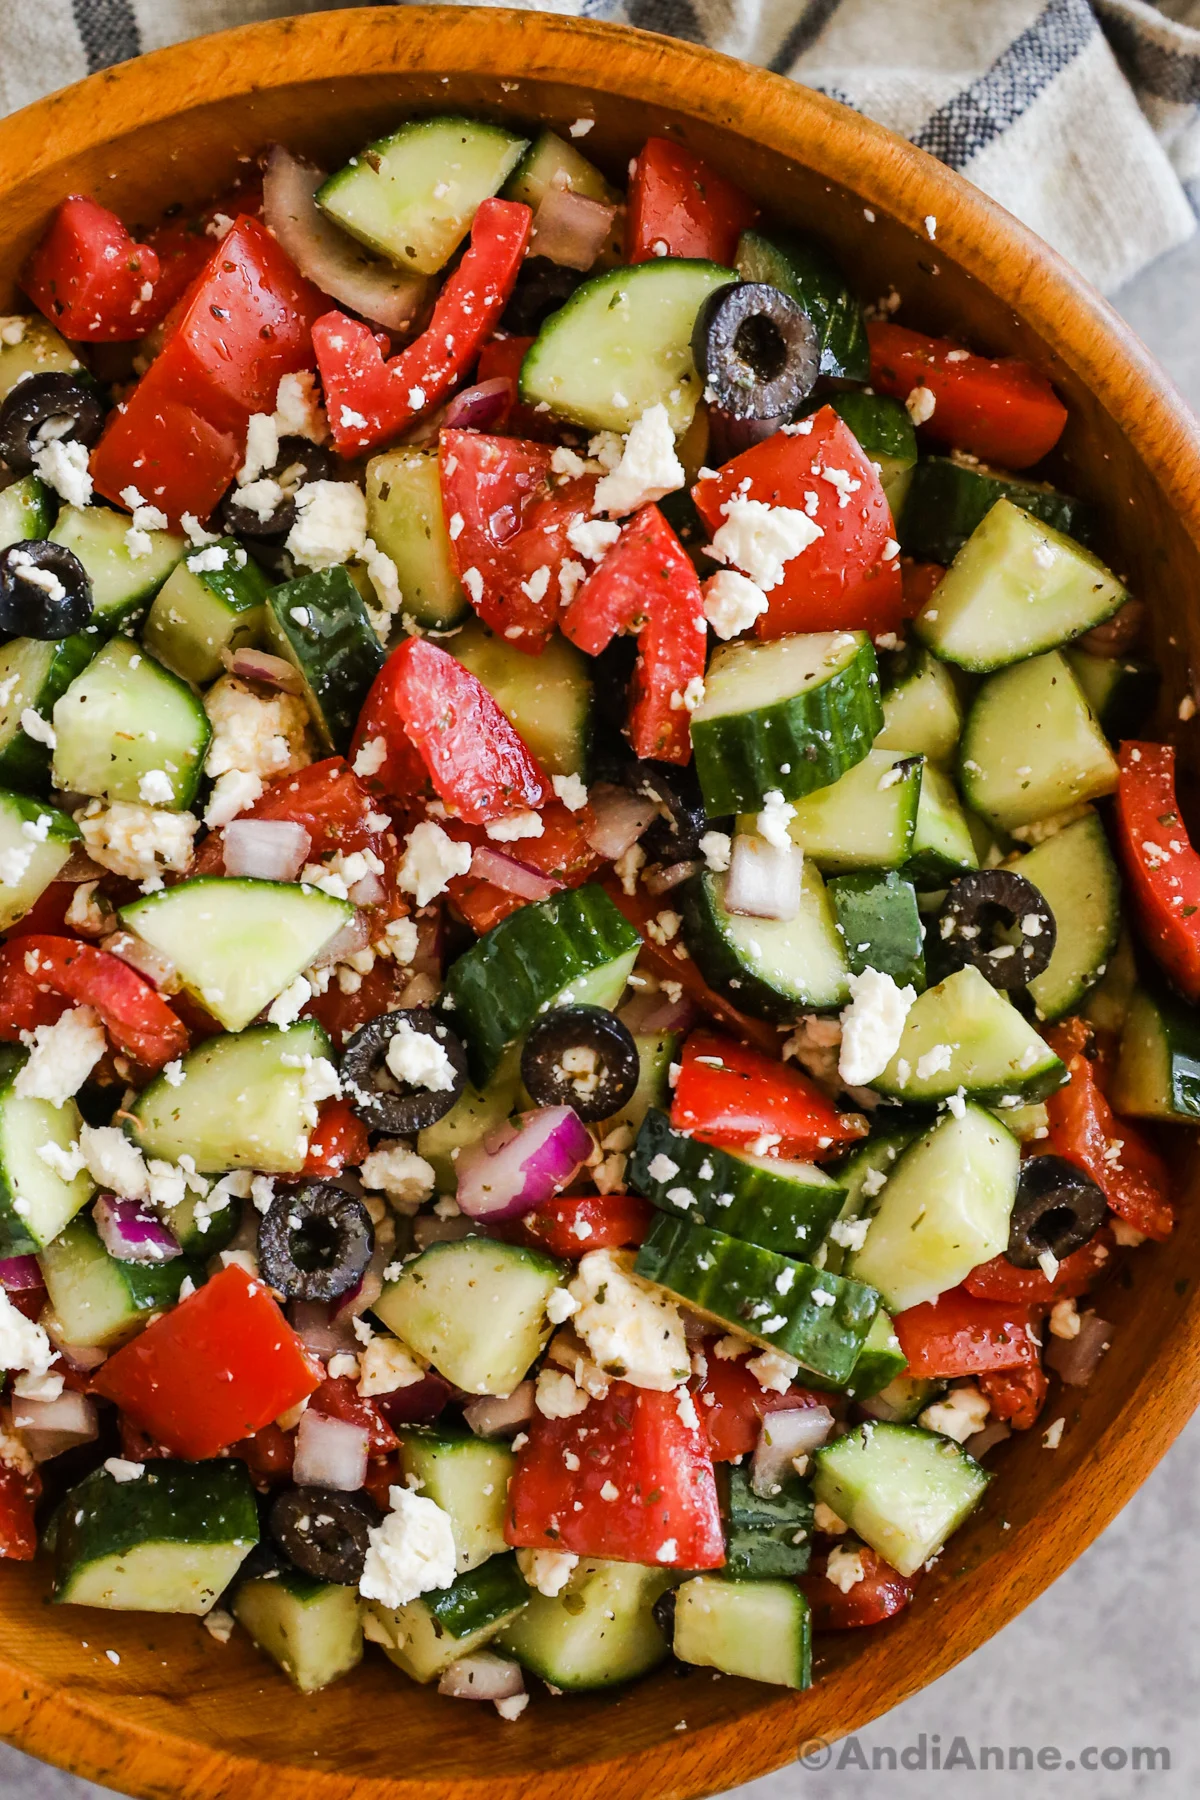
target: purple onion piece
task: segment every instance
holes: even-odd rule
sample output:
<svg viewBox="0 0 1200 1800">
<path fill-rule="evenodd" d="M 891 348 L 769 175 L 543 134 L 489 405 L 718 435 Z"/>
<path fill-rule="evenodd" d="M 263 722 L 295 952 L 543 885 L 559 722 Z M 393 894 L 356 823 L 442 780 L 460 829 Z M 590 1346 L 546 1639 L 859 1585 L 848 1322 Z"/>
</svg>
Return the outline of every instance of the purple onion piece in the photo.
<svg viewBox="0 0 1200 1800">
<path fill-rule="evenodd" d="M 1085 1386 L 1089 1383 L 1111 1341 L 1112 1325 L 1093 1312 L 1082 1314 L 1080 1332 L 1073 1339 L 1048 1338 L 1045 1359 L 1046 1365 L 1055 1372 L 1067 1386 Z"/>
<path fill-rule="evenodd" d="M 31 1255 L 0 1259 L 0 1288 L 12 1292 L 31 1291 L 45 1286 L 37 1258 Z"/>
<path fill-rule="evenodd" d="M 506 377 L 500 376 L 491 378 L 459 392 L 447 405 L 442 423 L 447 428 L 486 430 L 502 418 L 514 399 L 513 383 Z"/>
<path fill-rule="evenodd" d="M 181 1246 L 163 1223 L 140 1202 L 104 1194 L 95 1203 L 93 1214 L 100 1237 L 107 1251 L 118 1261 L 141 1263 L 159 1263 L 182 1255 Z"/>
<path fill-rule="evenodd" d="M 528 901 L 538 901 L 546 899 L 561 888 L 562 884 L 487 846 L 479 846 L 474 849 L 470 872 L 473 877 L 486 881 L 506 892 Z"/>
<path fill-rule="evenodd" d="M 542 1204 L 569 1183 L 592 1149 L 591 1135 L 571 1107 L 557 1106 L 522 1114 L 487 1135 L 482 1142 L 463 1150 L 457 1163 L 459 1208 L 468 1218 L 495 1220 L 518 1218 Z"/>
</svg>

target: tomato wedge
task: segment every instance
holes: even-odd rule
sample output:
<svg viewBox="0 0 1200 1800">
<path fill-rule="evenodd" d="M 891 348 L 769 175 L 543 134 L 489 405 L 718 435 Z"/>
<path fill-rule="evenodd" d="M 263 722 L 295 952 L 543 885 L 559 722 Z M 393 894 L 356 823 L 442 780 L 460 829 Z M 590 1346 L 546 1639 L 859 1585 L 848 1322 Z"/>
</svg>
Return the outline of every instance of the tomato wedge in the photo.
<svg viewBox="0 0 1200 1800">
<path fill-rule="evenodd" d="M 1115 806 L 1117 837 L 1123 868 L 1139 917 L 1145 944 L 1189 1000 L 1200 1001 L 1200 854 L 1193 848 L 1177 803 L 1174 747 L 1149 742 L 1124 742 L 1119 751 L 1120 773 Z"/>
<path fill-rule="evenodd" d="M 348 1099 L 334 1099 L 321 1106 L 317 1124 L 310 1134 L 307 1153 L 302 1173 L 306 1177 L 329 1178 L 340 1174 L 345 1167 L 358 1167 L 369 1151 L 369 1135 L 366 1127 L 354 1112 Z"/>
<path fill-rule="evenodd" d="M 1103 1229 L 1089 1242 L 1062 1260 L 1052 1281 L 1040 1268 L 1020 1269 L 1002 1254 L 971 1271 L 962 1284 L 968 1292 L 978 1298 L 1009 1303 L 1022 1302 L 1048 1304 L 1065 1297 L 1079 1297 L 1087 1293 L 1111 1265 L 1111 1236 Z"/>
<path fill-rule="evenodd" d="M 650 137 L 633 165 L 628 193 L 627 254 L 629 262 L 638 263 L 662 256 L 708 260 L 730 268 L 734 262 L 739 236 L 757 218 L 759 209 L 741 189 L 721 176 L 690 151 L 664 137 Z"/>
<path fill-rule="evenodd" d="M 782 1394 L 762 1387 L 745 1359 L 725 1360 L 716 1356 L 711 1342 L 705 1344 L 707 1371 L 695 1389 L 696 1410 L 707 1437 L 714 1463 L 730 1462 L 752 1454 L 759 1437 L 764 1417 L 774 1412 L 809 1407 L 825 1403 L 825 1397 L 802 1387 L 792 1387 Z"/>
<path fill-rule="evenodd" d="M 1067 1065 L 1068 1083 L 1046 1099 L 1049 1134 L 1040 1147 L 1045 1152 L 1059 1155 L 1083 1168 L 1099 1186 L 1112 1213 L 1156 1241 L 1166 1241 L 1175 1225 L 1175 1209 L 1169 1197 L 1169 1175 L 1166 1165 L 1135 1125 L 1116 1117 L 1097 1084 L 1093 1065 L 1080 1048 L 1079 1021 L 1069 1020 L 1050 1028 L 1044 1035 Z"/>
<path fill-rule="evenodd" d="M 33 1561 L 38 1547 L 34 1508 L 41 1492 L 41 1480 L 36 1471 L 26 1475 L 6 1464 L 0 1464 L 0 1560 Z"/>
<path fill-rule="evenodd" d="M 949 1378 L 1028 1366 L 1038 1362 L 1038 1346 L 1030 1327 L 1029 1303 L 982 1300 L 959 1287 L 940 1294 L 936 1300 L 913 1307 L 895 1315 L 894 1326 L 908 1364 L 907 1374 L 914 1377 Z"/>
<path fill-rule="evenodd" d="M 361 1426 L 367 1433 L 369 1458 L 386 1457 L 398 1448 L 399 1439 L 372 1399 L 360 1395 L 353 1380 L 346 1376 L 328 1377 L 311 1396 L 309 1410 L 324 1416 Z"/>
<path fill-rule="evenodd" d="M 1020 1368 L 980 1373 L 978 1383 L 996 1419 L 1010 1423 L 1015 1430 L 1029 1430 L 1036 1422 L 1048 1395 L 1048 1379 L 1040 1364 L 1035 1362 Z"/>
<path fill-rule="evenodd" d="M 188 1049 L 188 1034 L 181 1021 L 147 981 L 117 957 L 79 940 L 53 936 L 28 935 L 0 949 L 0 1036 L 14 1037 L 27 1028 L 21 1014 L 30 1002 L 30 987 L 46 987 L 73 1003 L 93 1006 L 116 1049 L 147 1070 L 156 1070 Z M 64 1009 L 60 1005 L 52 1016 L 59 1017 Z"/>
<path fill-rule="evenodd" d="M 587 808 L 573 814 L 558 800 L 551 800 L 541 809 L 542 835 L 497 848 L 557 889 L 581 886 L 603 861 L 592 849 L 585 834 L 590 814 Z M 451 879 L 448 890 L 455 912 L 480 935 L 527 903 L 523 898 L 490 881 L 469 872 Z M 488 845 L 485 831 L 453 821 L 445 827 L 453 838 L 481 846 Z"/>
<path fill-rule="evenodd" d="M 559 1195 L 527 1215 L 522 1222 L 524 1240 L 536 1248 L 540 1248 L 559 1258 L 575 1259 L 596 1249 L 634 1247 L 641 1244 L 654 1218 L 654 1209 L 638 1195 L 626 1193 Z"/>
<path fill-rule="evenodd" d="M 1049 381 L 1021 359 L 976 356 L 949 340 L 932 337 L 883 321 L 868 324 L 872 384 L 878 391 L 904 402 L 918 385 L 927 388 L 935 401 L 933 413 L 922 423 L 923 433 L 930 439 L 1010 469 L 1023 469 L 1041 460 L 1055 446 L 1066 423 L 1067 411 Z"/>
<path fill-rule="evenodd" d="M 865 1135 L 868 1127 L 861 1115 L 839 1113 L 823 1092 L 797 1069 L 715 1033 L 701 1030 L 694 1032 L 685 1045 L 671 1109 L 672 1126 L 711 1144 L 745 1150 L 761 1142 L 761 1153 L 802 1160 L 828 1159 Z"/>
<path fill-rule="evenodd" d="M 799 1584 L 810 1604 L 814 1631 L 850 1629 L 878 1624 L 900 1611 L 911 1602 L 919 1580 L 919 1576 L 903 1577 L 867 1545 L 857 1545 L 856 1549 L 864 1568 L 864 1580 L 856 1583 L 845 1593 L 825 1575 L 825 1558 L 817 1559 L 810 1570 L 799 1578 Z"/>
<path fill-rule="evenodd" d="M 116 214 L 85 195 L 72 195 L 60 204 L 22 276 L 22 286 L 37 307 L 68 340 L 92 342 L 130 341 L 141 337 L 153 321 L 150 312 L 160 271 L 159 257 L 149 245 L 136 242 Z"/>
</svg>

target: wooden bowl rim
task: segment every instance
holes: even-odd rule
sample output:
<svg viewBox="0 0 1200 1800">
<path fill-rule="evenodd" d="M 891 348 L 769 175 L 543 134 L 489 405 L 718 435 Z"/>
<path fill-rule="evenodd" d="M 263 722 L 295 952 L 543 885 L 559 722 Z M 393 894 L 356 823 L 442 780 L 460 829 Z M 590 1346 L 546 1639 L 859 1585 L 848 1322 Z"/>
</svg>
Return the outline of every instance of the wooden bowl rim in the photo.
<svg viewBox="0 0 1200 1800">
<path fill-rule="evenodd" d="M 681 40 L 578 18 L 487 7 L 404 6 L 319 13 L 252 24 L 157 50 L 63 88 L 0 122 L 0 196 L 84 153 L 196 108 L 300 82 L 408 71 L 565 83 L 598 96 L 658 103 L 806 166 L 919 234 L 936 217 L 936 248 L 1034 328 L 1118 425 L 1200 551 L 1200 426 L 1171 382 L 1119 316 L 1062 258 L 978 188 L 875 122 L 787 78 Z M 948 1593 L 919 1669 L 892 1667 L 872 1691 L 831 1712 L 823 1697 L 847 1672 L 799 1697 L 766 1689 L 753 1717 L 701 1726 L 630 1755 L 609 1749 L 556 1770 L 434 1781 L 299 1768 L 203 1747 L 185 1736 L 144 1726 L 124 1715 L 119 1697 L 102 1704 L 0 1660 L 0 1734 L 31 1753 L 107 1785 L 117 1774 L 141 1794 L 271 1800 L 283 1780 L 290 1800 L 542 1800 L 567 1777 L 578 1800 L 597 1795 L 685 1800 L 776 1769 L 804 1747 L 857 1729 L 946 1672 L 1037 1597 L 1103 1530 L 1161 1458 L 1200 1401 L 1200 1285 L 1178 1330 L 1131 1389 L 1121 1412 L 1092 1447 L 1112 1477 L 1105 1485 L 1076 1479 L 1059 1491 L 1049 1519 L 1022 1530 L 987 1564 L 998 1605 L 980 1607 L 965 1583 Z M 594 78 L 593 54 L 622 45 L 622 82 L 608 89 Z"/>
</svg>

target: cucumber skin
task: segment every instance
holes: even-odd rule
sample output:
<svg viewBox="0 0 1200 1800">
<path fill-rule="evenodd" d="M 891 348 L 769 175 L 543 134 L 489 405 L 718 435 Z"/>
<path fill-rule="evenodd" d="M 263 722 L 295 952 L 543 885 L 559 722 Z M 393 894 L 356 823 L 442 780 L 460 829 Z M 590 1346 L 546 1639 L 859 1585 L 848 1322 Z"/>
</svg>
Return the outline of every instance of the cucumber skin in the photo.
<svg viewBox="0 0 1200 1800">
<path fill-rule="evenodd" d="M 836 876 L 828 882 L 827 888 L 852 975 L 861 975 L 868 966 L 890 975 L 899 986 L 912 985 L 919 994 L 926 987 L 926 970 L 920 917 L 914 884 L 892 869 L 879 874 L 864 872 Z"/>
<path fill-rule="evenodd" d="M 862 310 L 834 262 L 821 248 L 794 235 L 781 233 L 772 238 L 753 229 L 743 232 L 734 257 L 739 277 L 744 280 L 764 281 L 783 290 L 811 317 L 820 337 L 820 375 L 866 384 L 870 375 L 870 353 Z"/>
<path fill-rule="evenodd" d="M 933 456 L 918 461 L 896 529 L 905 555 L 948 565 L 999 498 L 1007 498 L 1034 517 L 1087 545 L 1095 533 L 1092 508 L 1074 497 L 986 469 L 976 469 L 954 462 L 952 458 Z"/>
<path fill-rule="evenodd" d="M 344 567 L 340 566 L 312 572 L 274 589 L 268 597 L 268 632 L 300 672 L 312 697 L 309 702 L 316 730 L 328 748 L 341 756 L 348 750 L 365 698 L 386 657 L 370 623 L 361 596 Z M 308 624 L 302 625 L 292 617 L 293 608 L 308 609 Z"/>
<path fill-rule="evenodd" d="M 1187 1124 L 1200 1123 L 1200 1023 L 1194 1010 L 1169 992 L 1155 979 L 1135 993 L 1123 1028 L 1112 1095 L 1114 1107 L 1131 1116 Z"/>
<path fill-rule="evenodd" d="M 867 755 L 884 721 L 874 647 L 865 633 L 856 654 L 818 686 L 753 712 L 726 714 L 691 724 L 696 769 L 709 818 L 760 810 L 767 793 L 777 789 L 789 802 L 832 784 Z"/>
<path fill-rule="evenodd" d="M 259 1528 L 253 1489 L 246 1466 L 230 1458 L 194 1464 L 164 1458 L 150 1463 L 147 1475 L 120 1484 L 102 1468 L 94 1470 L 66 1495 L 56 1514 L 54 1529 L 55 1573 L 53 1599 L 62 1600 L 73 1570 L 111 1556 L 118 1556 L 148 1542 L 191 1544 L 244 1544 L 247 1552 L 258 1542 Z"/>
<path fill-rule="evenodd" d="M 800 1012 L 816 1003 L 780 993 L 765 980 L 741 963 L 731 946 L 726 942 L 718 913 L 717 886 L 720 877 L 704 869 L 688 879 L 680 895 L 684 943 L 708 985 L 746 1014 L 780 1024 L 793 1024 Z M 825 1010 L 844 1005 L 848 997 L 848 989 L 829 1000 Z"/>
<path fill-rule="evenodd" d="M 810 1484 L 793 1474 L 784 1478 L 779 1494 L 761 1498 L 752 1491 L 748 1467 L 722 1465 L 721 1510 L 726 1542 L 726 1573 L 735 1578 L 762 1579 L 793 1578 L 807 1571 L 810 1562 L 814 1504 Z"/>
<path fill-rule="evenodd" d="M 54 645 L 49 665 L 39 695 L 28 697 L 27 704 L 49 720 L 56 702 L 102 647 L 102 638 L 90 629 L 73 634 Z M 0 782 L 37 793 L 49 790 L 52 755 L 49 747 L 34 740 L 18 729 L 7 745 L 0 749 Z"/>
</svg>

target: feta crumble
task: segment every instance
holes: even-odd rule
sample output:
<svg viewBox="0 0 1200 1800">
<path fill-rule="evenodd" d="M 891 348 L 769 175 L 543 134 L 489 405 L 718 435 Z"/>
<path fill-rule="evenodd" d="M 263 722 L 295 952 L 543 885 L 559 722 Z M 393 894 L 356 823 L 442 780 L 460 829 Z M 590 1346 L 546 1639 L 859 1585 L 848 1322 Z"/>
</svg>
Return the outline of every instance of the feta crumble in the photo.
<svg viewBox="0 0 1200 1800">
<path fill-rule="evenodd" d="M 706 552 L 720 562 L 735 564 L 765 594 L 783 581 L 786 565 L 825 533 L 805 512 L 793 508 L 769 506 L 762 502 L 738 495 L 725 502 L 721 509 L 726 521 L 714 534 Z"/>
<path fill-rule="evenodd" d="M 703 609 L 706 620 L 720 639 L 728 640 L 749 629 L 760 615 L 768 610 L 769 601 L 762 588 L 734 569 L 721 569 L 703 584 Z"/>
<path fill-rule="evenodd" d="M 405 839 L 405 852 L 397 871 L 397 884 L 403 891 L 413 894 L 419 906 L 424 906 L 444 891 L 452 878 L 468 873 L 473 853 L 470 844 L 455 842 L 435 821 L 425 820 L 417 824 Z"/>
<path fill-rule="evenodd" d="M 33 1031 L 29 1057 L 14 1078 L 13 1091 L 19 1098 L 44 1100 L 59 1108 L 75 1095 L 105 1051 L 107 1040 L 98 1014 L 92 1007 L 84 1005 L 67 1012 L 56 1023 L 37 1025 Z"/>
<path fill-rule="evenodd" d="M 449 1587 L 456 1579 L 457 1561 L 451 1518 L 434 1501 L 398 1485 L 389 1488 L 390 1509 L 380 1525 L 369 1530 L 367 1552 L 358 1591 L 364 1598 L 377 1600 L 390 1609 L 405 1605 L 425 1592 Z"/>
<path fill-rule="evenodd" d="M 298 564 L 311 569 L 322 569 L 361 558 L 367 538 L 367 513 L 365 496 L 360 489 L 348 482 L 317 481 L 303 484 L 295 493 L 296 519 L 284 545 Z"/>
<path fill-rule="evenodd" d="M 592 1361 L 607 1373 L 627 1380 L 634 1385 L 666 1392 L 688 1379 L 690 1362 L 681 1314 L 673 1302 L 633 1275 L 633 1254 L 600 1249 L 583 1256 L 568 1289 L 580 1306 L 573 1319 L 573 1328 L 586 1346 Z"/>
<path fill-rule="evenodd" d="M 632 427 L 625 441 L 623 452 L 617 466 L 597 483 L 593 503 L 593 512 L 622 517 L 684 486 L 686 477 L 675 451 L 674 436 L 665 406 L 660 402 L 646 410 Z"/>
<path fill-rule="evenodd" d="M 865 1087 L 882 1075 L 898 1049 L 907 1015 L 917 996 L 911 984 L 901 989 L 889 974 L 868 967 L 859 975 L 851 975 L 847 978 L 853 1000 L 841 1013 L 842 1039 L 838 1067 L 841 1080 L 849 1086 Z"/>
</svg>

